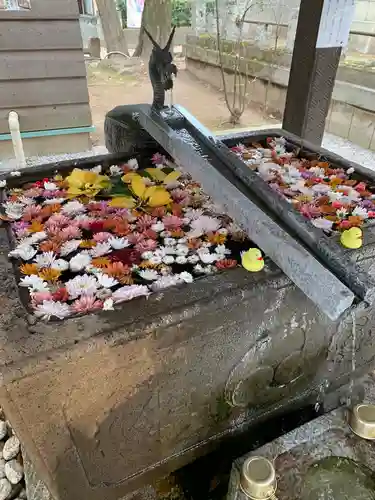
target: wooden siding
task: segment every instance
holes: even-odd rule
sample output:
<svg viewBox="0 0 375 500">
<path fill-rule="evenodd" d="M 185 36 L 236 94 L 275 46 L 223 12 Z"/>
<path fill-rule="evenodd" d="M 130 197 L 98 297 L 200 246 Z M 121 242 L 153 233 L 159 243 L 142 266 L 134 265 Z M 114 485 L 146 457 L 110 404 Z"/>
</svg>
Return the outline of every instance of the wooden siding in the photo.
<svg viewBox="0 0 375 500">
<path fill-rule="evenodd" d="M 78 6 L 76 0 L 32 0 L 32 11 L 0 12 L 0 133 L 8 133 L 7 115 L 12 110 L 17 111 L 20 117 L 21 131 L 30 131 L 78 127 L 91 125 L 91 117 L 81 34 L 78 17 Z"/>
</svg>

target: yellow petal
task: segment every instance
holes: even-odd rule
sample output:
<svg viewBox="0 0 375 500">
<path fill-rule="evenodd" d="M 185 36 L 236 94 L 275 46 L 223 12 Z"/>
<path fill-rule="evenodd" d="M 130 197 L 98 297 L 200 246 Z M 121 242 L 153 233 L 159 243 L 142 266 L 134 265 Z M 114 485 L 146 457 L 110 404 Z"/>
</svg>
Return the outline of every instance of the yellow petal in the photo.
<svg viewBox="0 0 375 500">
<path fill-rule="evenodd" d="M 134 194 L 139 198 L 143 199 L 146 191 L 146 188 L 145 183 L 142 177 L 138 175 L 134 176 L 131 182 L 131 188 Z"/>
<path fill-rule="evenodd" d="M 69 186 L 81 186 L 85 181 L 85 176 L 86 172 L 80 169 L 74 169 L 71 173 L 66 179 L 67 183 L 68 181 Z"/>
<path fill-rule="evenodd" d="M 165 180 L 166 175 L 161 169 L 155 168 L 148 168 L 144 170 L 153 178 L 153 179 L 161 182 Z"/>
<path fill-rule="evenodd" d="M 156 187 L 156 188 L 153 192 L 148 198 L 148 205 L 151 207 L 163 206 L 168 204 L 172 202 L 169 192 L 165 190 L 166 189 L 160 187 Z"/>
<path fill-rule="evenodd" d="M 129 172 L 122 176 L 121 179 L 124 183 L 131 183 L 132 179 L 136 176 L 137 177 L 139 177 L 139 174 L 137 174 L 134 172 Z"/>
<path fill-rule="evenodd" d="M 166 185 L 171 182 L 175 181 L 180 177 L 181 173 L 177 171 L 172 171 L 166 176 L 164 180 L 164 184 L 166 184 Z"/>
<path fill-rule="evenodd" d="M 115 208 L 133 208 L 136 204 L 134 199 L 130 197 L 115 197 L 110 201 L 108 205 Z"/>
</svg>

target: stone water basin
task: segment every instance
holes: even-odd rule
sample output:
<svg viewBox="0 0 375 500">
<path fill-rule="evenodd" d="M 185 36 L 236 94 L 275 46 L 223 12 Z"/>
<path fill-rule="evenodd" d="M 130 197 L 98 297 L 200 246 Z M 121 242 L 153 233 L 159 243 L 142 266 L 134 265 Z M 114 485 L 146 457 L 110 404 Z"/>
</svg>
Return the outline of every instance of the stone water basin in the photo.
<svg viewBox="0 0 375 500">
<path fill-rule="evenodd" d="M 342 408 L 333 411 L 310 422 L 250 453 L 236 460 L 233 465 L 231 475 L 227 500 L 244 500 L 248 497 L 240 490 L 239 482 L 242 467 L 246 459 L 252 456 L 259 456 L 267 458 L 274 464 L 277 478 L 277 485 L 276 496 L 278 500 L 331 500 L 342 499 L 370 500 L 375 498 L 375 478 L 373 472 L 375 468 L 375 447 L 373 442 L 364 440 L 353 433 L 348 424 L 348 411 Z"/>
</svg>

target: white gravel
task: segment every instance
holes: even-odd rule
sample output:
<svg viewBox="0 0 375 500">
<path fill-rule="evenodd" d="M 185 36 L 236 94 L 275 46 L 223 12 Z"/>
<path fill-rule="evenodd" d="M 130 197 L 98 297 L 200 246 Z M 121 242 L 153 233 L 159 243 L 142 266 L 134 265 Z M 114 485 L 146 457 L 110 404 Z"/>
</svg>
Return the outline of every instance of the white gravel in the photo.
<svg viewBox="0 0 375 500">
<path fill-rule="evenodd" d="M 5 443 L 5 445 L 3 449 L 3 458 L 8 461 L 16 457 L 18 454 L 20 450 L 20 443 L 19 439 L 15 436 L 11 436 Z"/>
</svg>

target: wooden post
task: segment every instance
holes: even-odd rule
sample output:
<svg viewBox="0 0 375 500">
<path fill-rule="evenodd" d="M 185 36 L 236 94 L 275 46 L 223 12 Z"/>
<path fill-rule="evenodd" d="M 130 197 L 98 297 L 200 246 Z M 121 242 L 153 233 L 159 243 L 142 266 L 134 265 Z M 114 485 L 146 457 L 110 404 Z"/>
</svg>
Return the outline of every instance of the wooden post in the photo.
<svg viewBox="0 0 375 500">
<path fill-rule="evenodd" d="M 351 23 L 354 13 L 354 0 L 301 0 L 298 22 L 293 54 L 283 122 L 283 128 L 316 145 L 321 145 L 325 127 L 325 123 L 329 108 L 342 48 L 347 42 Z"/>
</svg>

